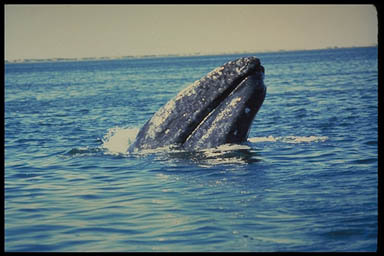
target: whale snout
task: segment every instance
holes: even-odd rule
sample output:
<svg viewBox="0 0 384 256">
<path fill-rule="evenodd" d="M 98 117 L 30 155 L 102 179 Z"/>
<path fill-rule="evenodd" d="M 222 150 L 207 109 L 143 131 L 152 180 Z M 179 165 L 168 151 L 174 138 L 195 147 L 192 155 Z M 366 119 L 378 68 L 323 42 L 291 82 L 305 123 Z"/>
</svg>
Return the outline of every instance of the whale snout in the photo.
<svg viewBox="0 0 384 256">
<path fill-rule="evenodd" d="M 214 147 L 227 143 L 240 143 L 246 140 L 250 126 L 265 98 L 266 88 L 263 82 L 265 70 L 258 58 L 251 56 L 228 62 L 215 69 L 180 92 L 154 114 L 140 130 L 135 141 L 130 147 L 130 151 L 155 148 L 174 145 L 187 149 L 197 149 Z"/>
</svg>

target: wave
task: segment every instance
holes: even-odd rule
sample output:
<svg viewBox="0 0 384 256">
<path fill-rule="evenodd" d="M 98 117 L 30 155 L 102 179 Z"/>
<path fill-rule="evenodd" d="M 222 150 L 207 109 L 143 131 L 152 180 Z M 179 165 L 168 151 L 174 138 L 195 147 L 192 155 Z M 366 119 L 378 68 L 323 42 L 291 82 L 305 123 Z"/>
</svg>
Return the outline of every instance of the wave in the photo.
<svg viewBox="0 0 384 256">
<path fill-rule="evenodd" d="M 80 156 L 89 155 L 93 155 L 101 152 L 101 149 L 99 148 L 92 148 L 87 146 L 85 147 L 74 148 L 67 152 L 66 154 L 70 156 L 75 156 L 82 155 Z"/>
</svg>

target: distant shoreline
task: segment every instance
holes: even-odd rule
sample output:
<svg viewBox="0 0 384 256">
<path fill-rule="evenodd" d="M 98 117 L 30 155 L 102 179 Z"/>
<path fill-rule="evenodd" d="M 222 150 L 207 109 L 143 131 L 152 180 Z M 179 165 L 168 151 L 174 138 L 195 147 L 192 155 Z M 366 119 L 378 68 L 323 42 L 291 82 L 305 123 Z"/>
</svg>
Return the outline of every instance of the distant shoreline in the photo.
<svg viewBox="0 0 384 256">
<path fill-rule="evenodd" d="M 62 62 L 85 61 L 94 61 L 107 60 L 130 59 L 157 58 L 172 57 L 180 57 L 201 56 L 222 55 L 245 54 L 253 54 L 257 53 L 262 54 L 267 53 L 290 52 L 307 51 L 330 50 L 350 49 L 359 48 L 376 48 L 379 46 L 366 46 L 344 47 L 331 47 L 315 49 L 309 49 L 299 50 L 301 49 L 293 50 L 284 50 L 266 51 L 250 52 L 246 51 L 242 52 L 234 52 L 212 53 L 202 53 L 198 52 L 189 54 L 163 54 L 155 55 L 157 54 L 141 55 L 114 56 L 108 57 L 90 57 L 68 58 L 56 58 L 34 59 L 24 59 L 8 60 L 4 60 L 5 64 L 30 63 L 56 62 Z"/>
</svg>

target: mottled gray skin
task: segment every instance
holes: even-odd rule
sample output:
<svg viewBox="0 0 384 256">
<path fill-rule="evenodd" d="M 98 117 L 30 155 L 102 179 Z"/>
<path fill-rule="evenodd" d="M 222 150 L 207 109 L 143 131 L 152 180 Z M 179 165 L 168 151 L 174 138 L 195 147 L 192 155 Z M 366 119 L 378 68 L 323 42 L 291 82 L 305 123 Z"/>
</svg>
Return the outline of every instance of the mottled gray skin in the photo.
<svg viewBox="0 0 384 256">
<path fill-rule="evenodd" d="M 250 126 L 265 97 L 266 88 L 263 82 L 264 74 L 264 69 L 256 57 L 245 57 L 227 63 L 215 69 L 180 92 L 153 115 L 139 131 L 135 141 L 129 148 L 130 152 L 148 149 L 152 149 L 172 145 L 191 150 L 215 147 L 227 143 L 240 143 L 246 140 Z"/>
</svg>

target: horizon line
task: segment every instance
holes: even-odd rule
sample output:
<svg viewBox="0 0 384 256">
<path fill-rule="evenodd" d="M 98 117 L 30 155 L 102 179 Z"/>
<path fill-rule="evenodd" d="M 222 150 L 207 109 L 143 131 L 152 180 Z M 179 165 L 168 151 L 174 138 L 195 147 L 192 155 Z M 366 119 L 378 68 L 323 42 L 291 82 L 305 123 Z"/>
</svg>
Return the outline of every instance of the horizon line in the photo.
<svg viewBox="0 0 384 256">
<path fill-rule="evenodd" d="M 285 50 L 287 49 L 272 50 L 268 50 L 250 51 L 246 50 L 242 51 L 236 51 L 204 53 L 199 52 L 189 53 L 175 53 L 153 54 L 140 54 L 132 55 L 110 56 L 95 56 L 73 57 L 59 57 L 37 58 L 30 58 L 4 59 L 4 63 L 19 63 L 48 62 L 56 62 L 75 61 L 104 60 L 127 59 L 155 58 L 168 57 L 177 57 L 202 56 L 221 55 L 225 55 L 255 53 L 270 53 L 287 52 L 302 51 L 325 50 L 347 49 L 350 48 L 363 48 L 378 47 L 378 43 L 373 45 L 357 46 L 331 46 L 319 48 L 307 49 L 293 49 Z"/>
</svg>

